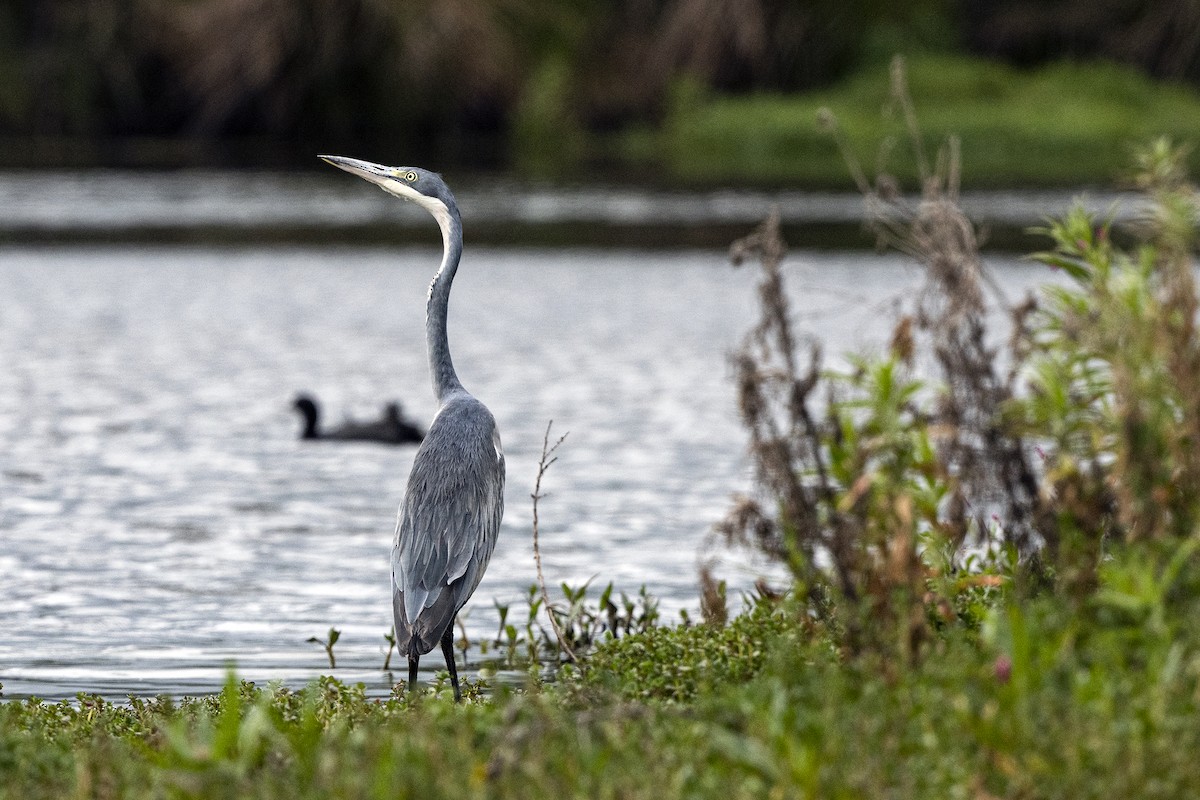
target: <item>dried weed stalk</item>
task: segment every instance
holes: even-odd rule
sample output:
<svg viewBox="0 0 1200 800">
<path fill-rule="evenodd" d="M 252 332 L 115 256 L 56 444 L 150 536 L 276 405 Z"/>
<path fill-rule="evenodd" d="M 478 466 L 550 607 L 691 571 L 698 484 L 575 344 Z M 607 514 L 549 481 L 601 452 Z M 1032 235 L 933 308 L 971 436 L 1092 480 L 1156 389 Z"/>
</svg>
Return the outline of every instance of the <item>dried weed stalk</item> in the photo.
<svg viewBox="0 0 1200 800">
<path fill-rule="evenodd" d="M 701 593 L 701 615 L 705 624 L 715 627 L 722 627 L 728 622 L 727 589 L 725 582 L 717 579 L 713 572 L 711 563 L 705 563 L 700 566 L 699 574 Z"/>
<path fill-rule="evenodd" d="M 577 663 L 577 657 L 560 627 L 546 588 L 539 546 L 539 521 L 538 502 L 546 496 L 541 492 L 542 479 L 549 468 L 557 459 L 554 453 L 566 438 L 568 434 L 561 435 L 553 445 L 549 445 L 549 436 L 553 421 L 549 421 L 546 429 L 533 491 L 531 495 L 532 503 L 532 537 L 538 585 L 550 622 L 559 646 L 570 663 Z"/>
<path fill-rule="evenodd" d="M 891 103 L 905 122 L 923 183 L 919 199 L 905 199 L 885 173 L 869 184 L 830 112 L 819 119 L 839 143 L 864 196 L 870 226 L 881 242 L 910 255 L 924 267 L 925 281 L 910 315 L 899 321 L 887 357 L 860 358 L 850 374 L 821 373 L 819 346 L 801 342 L 792 328 L 780 269 L 785 250 L 776 213 L 732 250 L 735 264 L 754 257 L 761 263 L 760 320 L 735 358 L 739 397 L 758 482 L 755 496 L 739 498 L 719 530 L 730 541 L 752 544 L 790 567 L 813 618 L 826 621 L 848 650 L 917 655 L 932 629 L 959 619 L 971 624 L 971 602 L 961 602 L 963 591 L 989 591 L 1008 575 L 1037 577 L 1029 586 L 1052 586 L 1072 603 L 1089 604 L 1102 580 L 1108 543 L 1166 554 L 1173 564 L 1192 554 L 1200 522 L 1200 343 L 1194 261 L 1200 194 L 1184 175 L 1184 154 L 1159 141 L 1138 156 L 1139 183 L 1151 202 L 1129 250 L 1113 244 L 1109 224 L 1098 224 L 1080 207 L 1046 229 L 1056 247 L 1036 257 L 1063 272 L 1070 282 L 1047 287 L 1015 310 L 1006 368 L 988 330 L 989 292 L 1006 308 L 980 257 L 976 232 L 958 205 L 958 147 L 952 138 L 933 160 L 926 160 L 901 61 L 894 62 Z M 1006 575 L 978 575 L 979 552 L 1001 555 L 990 567 Z M 914 363 L 937 379 L 933 393 L 912 375 Z"/>
<path fill-rule="evenodd" d="M 943 391 L 936 418 L 940 459 L 954 479 L 951 501 L 946 508 L 946 521 L 955 532 L 954 546 L 962 546 L 972 531 L 978 539 L 991 531 L 1023 553 L 1031 552 L 1048 531 L 1040 517 L 1037 474 L 1029 459 L 1028 449 L 1004 421 L 1003 409 L 1013 398 L 1016 372 L 1000 373 L 997 346 L 988 342 L 986 288 L 993 288 L 1000 304 L 1006 302 L 985 271 L 975 229 L 958 204 L 960 166 L 959 141 L 952 136 L 939 151 L 934 172 L 929 169 L 900 57 L 892 62 L 891 102 L 901 110 L 918 163 L 923 193 L 915 206 L 890 188 L 895 183 L 884 176 L 864 194 L 869 223 L 881 242 L 907 253 L 925 268 L 926 281 L 915 314 L 916 327 L 926 338 L 939 369 Z M 837 138 L 844 154 L 852 159 L 842 137 Z"/>
<path fill-rule="evenodd" d="M 736 264 L 755 256 L 762 268 L 759 287 L 761 318 L 734 359 L 741 415 L 750 435 L 750 450 L 756 473 L 757 495 L 739 497 L 718 530 L 729 541 L 750 545 L 790 567 L 805 605 L 831 628 L 840 631 L 850 652 L 898 648 L 907 655 L 916 654 L 927 633 L 923 603 L 927 575 L 918 555 L 918 535 L 934 520 L 930 505 L 907 495 L 894 464 L 921 457 L 922 446 L 898 428 L 911 411 L 901 392 L 895 395 L 898 426 L 888 429 L 867 423 L 872 432 L 860 438 L 855 432 L 855 423 L 863 421 L 855 398 L 843 396 L 856 387 L 822 380 L 820 347 L 814 342 L 800 343 L 793 331 L 780 269 L 784 252 L 777 214 L 773 213 L 754 234 L 734 244 L 732 255 Z"/>
<path fill-rule="evenodd" d="M 790 567 L 817 613 L 833 610 L 850 649 L 897 647 L 914 655 L 930 628 L 952 603 L 930 593 L 937 572 L 956 569 L 955 556 L 968 541 L 1010 544 L 1027 553 L 1045 538 L 1037 477 L 1023 441 L 1004 423 L 1004 407 L 1013 397 L 1014 372 L 1002 376 L 987 330 L 986 275 L 974 229 L 958 205 L 958 154 L 955 140 L 942 149 L 931 172 L 899 62 L 893 68 L 893 101 L 904 117 L 922 178 L 923 194 L 914 204 L 901 196 L 893 179 L 883 174 L 872 187 L 847 147 L 831 113 L 820 120 L 837 138 L 865 199 L 870 225 L 882 242 L 909 254 L 925 268 L 926 281 L 913 314 L 901 320 L 892 339 L 890 357 L 879 363 L 861 362 L 855 374 L 822 378 L 819 344 L 799 341 L 793 329 L 780 269 L 786 250 L 775 211 L 752 235 L 734 244 L 730 255 L 736 265 L 752 258 L 761 263 L 760 319 L 734 358 L 741 415 L 748 430 L 759 495 L 739 498 L 719 530 L 728 540 L 752 544 Z M 918 404 L 921 386 L 910 370 L 922 345 L 934 357 L 942 388 L 930 411 Z M 931 540 L 951 555 L 948 563 L 932 566 L 922 556 Z"/>
</svg>

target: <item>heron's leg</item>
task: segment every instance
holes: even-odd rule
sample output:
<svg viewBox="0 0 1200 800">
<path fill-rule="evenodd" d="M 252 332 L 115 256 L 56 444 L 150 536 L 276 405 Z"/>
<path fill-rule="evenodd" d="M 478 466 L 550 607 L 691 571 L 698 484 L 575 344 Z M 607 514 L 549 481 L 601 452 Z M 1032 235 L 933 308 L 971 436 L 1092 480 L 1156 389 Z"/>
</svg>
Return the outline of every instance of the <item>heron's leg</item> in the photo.
<svg viewBox="0 0 1200 800">
<path fill-rule="evenodd" d="M 415 688 L 417 678 L 419 659 L 420 655 L 414 652 L 410 652 L 408 656 L 409 675 L 408 678 L 408 691 L 412 692 Z"/>
<path fill-rule="evenodd" d="M 461 693 L 456 669 L 454 651 L 454 621 L 453 619 L 446 629 L 441 639 L 441 648 L 445 658 L 455 696 L 455 702 L 461 702 Z"/>
</svg>

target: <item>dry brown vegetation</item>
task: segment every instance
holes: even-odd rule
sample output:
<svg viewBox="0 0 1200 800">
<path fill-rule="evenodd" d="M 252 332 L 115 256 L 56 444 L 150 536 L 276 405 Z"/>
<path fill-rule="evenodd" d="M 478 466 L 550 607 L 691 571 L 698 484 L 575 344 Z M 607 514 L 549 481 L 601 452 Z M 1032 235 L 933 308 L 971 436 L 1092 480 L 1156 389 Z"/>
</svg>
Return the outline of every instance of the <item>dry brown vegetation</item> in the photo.
<svg viewBox="0 0 1200 800">
<path fill-rule="evenodd" d="M 1058 249 L 1038 256 L 1077 281 L 1011 307 L 990 281 L 974 229 L 957 204 L 957 145 L 949 140 L 935 159 L 927 159 L 899 60 L 893 69 L 893 101 L 905 119 L 923 183 L 919 199 L 907 200 L 886 174 L 868 183 L 829 115 L 823 122 L 843 146 L 880 242 L 909 254 L 924 268 L 925 285 L 897 326 L 888 354 L 856 360 L 847 374 L 824 370 L 819 344 L 800 342 L 793 330 L 782 270 L 785 248 L 774 216 L 732 249 L 735 264 L 754 258 L 760 265 L 760 320 L 735 358 L 739 402 L 757 478 L 757 492 L 736 502 L 721 530 L 729 541 L 755 546 L 791 568 L 810 616 L 837 632 L 847 652 L 879 651 L 915 657 L 937 628 L 957 621 L 971 625 L 971 597 L 1017 580 L 1029 591 L 1053 584 L 1081 603 L 1096 589 L 1105 554 L 1113 548 L 1143 542 L 1177 543 L 1193 536 L 1200 518 L 1200 347 L 1195 336 L 1196 290 L 1191 269 L 1197 195 L 1181 172 L 1182 154 L 1161 142 L 1145 152 L 1139 167 L 1156 212 L 1137 231 L 1144 244 L 1127 253 L 1114 245 L 1107 225 L 1094 226 L 1081 210 L 1049 229 Z M 1005 347 L 987 327 L 996 307 L 1011 315 L 1013 334 Z"/>
</svg>

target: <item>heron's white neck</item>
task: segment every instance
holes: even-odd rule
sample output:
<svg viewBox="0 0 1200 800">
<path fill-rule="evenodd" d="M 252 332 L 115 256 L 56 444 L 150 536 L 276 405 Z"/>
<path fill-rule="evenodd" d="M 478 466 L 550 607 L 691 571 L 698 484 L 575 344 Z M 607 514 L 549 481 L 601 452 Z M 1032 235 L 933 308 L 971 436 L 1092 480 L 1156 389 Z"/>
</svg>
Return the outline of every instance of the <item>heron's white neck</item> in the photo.
<svg viewBox="0 0 1200 800">
<path fill-rule="evenodd" d="M 450 245 L 451 228 L 457 223 L 459 237 L 461 237 L 461 223 L 453 219 L 450 210 L 444 202 L 438 199 L 414 192 L 406 197 L 420 206 L 430 213 L 438 223 L 443 239 L 444 251 L 449 251 Z M 445 265 L 445 259 L 443 259 L 443 268 Z"/>
<path fill-rule="evenodd" d="M 416 202 L 430 212 L 438 223 L 443 239 L 443 257 L 438 271 L 430 284 L 427 300 L 427 349 L 434 391 L 440 403 L 452 394 L 463 391 L 454 368 L 450 354 L 447 329 L 448 305 L 451 286 L 461 258 L 462 248 L 462 233 L 459 215 L 440 200 L 421 195 Z"/>
</svg>

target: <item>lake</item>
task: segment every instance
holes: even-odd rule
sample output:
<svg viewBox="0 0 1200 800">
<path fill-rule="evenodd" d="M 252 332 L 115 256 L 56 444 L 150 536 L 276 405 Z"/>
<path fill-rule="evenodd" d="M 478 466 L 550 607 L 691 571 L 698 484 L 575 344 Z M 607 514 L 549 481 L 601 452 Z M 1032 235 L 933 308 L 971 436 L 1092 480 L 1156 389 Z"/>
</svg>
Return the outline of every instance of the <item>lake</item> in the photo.
<svg viewBox="0 0 1200 800">
<path fill-rule="evenodd" d="M 324 652 L 306 639 L 339 628 L 337 676 L 384 694 L 394 677 L 380 671 L 390 619 L 388 559 L 395 515 L 415 449 L 362 443 L 301 442 L 291 400 L 301 390 L 318 396 L 327 420 L 376 417 L 383 403 L 394 398 L 424 427 L 436 410 L 424 363 L 424 294 L 441 253 L 436 248 L 136 246 L 0 247 L 0 538 L 0 679 L 5 697 L 204 693 L 218 690 L 230 664 L 246 679 L 300 684 L 329 670 Z M 540 511 L 542 553 L 548 582 L 607 584 L 632 594 L 645 584 L 670 620 L 683 608 L 698 616 L 697 563 L 715 551 L 734 605 L 764 567 L 750 556 L 710 547 L 711 528 L 750 481 L 727 359 L 755 318 L 755 272 L 731 267 L 722 251 L 520 250 L 469 246 L 452 295 L 450 333 L 456 366 L 465 385 L 493 409 L 502 433 L 508 462 L 507 510 L 495 558 L 465 614 L 465 629 L 474 641 L 496 635 L 494 600 L 514 604 L 516 617 L 533 577 L 530 494 L 547 421 L 569 435 L 546 479 Z M 793 251 L 785 268 L 799 324 L 835 353 L 886 341 L 899 303 L 912 300 L 920 271 L 898 255 Z M 1012 296 L 1048 277 L 1045 267 L 1003 258 L 992 266 Z M 427 678 L 443 664 L 433 653 L 421 662 Z"/>
<path fill-rule="evenodd" d="M 300 441 L 292 400 L 301 391 L 317 396 L 327 422 L 376 417 L 394 399 L 423 427 L 435 411 L 424 355 L 424 297 L 440 256 L 436 227 L 427 215 L 315 161 L 311 169 L 292 173 L 0 172 L 0 608 L 0 681 L 4 697 L 204 693 L 219 690 L 230 664 L 246 679 L 298 685 L 330 670 L 323 650 L 306 640 L 339 628 L 337 676 L 386 694 L 394 676 L 381 671 L 390 616 L 388 560 L 396 512 L 415 448 Z M 792 244 L 864 243 L 861 199 L 853 195 L 732 189 L 701 192 L 605 185 L 563 187 L 453 176 L 466 222 L 467 252 L 452 297 L 450 336 L 461 380 L 497 415 L 508 459 L 507 513 L 490 569 L 463 616 L 473 669 L 497 626 L 496 602 L 510 604 L 518 621 L 533 577 L 530 495 L 546 425 L 569 434 L 547 479 L 540 511 L 542 552 L 550 586 L 591 582 L 593 599 L 607 582 L 632 595 L 645 585 L 669 621 L 698 614 L 697 566 L 714 555 L 735 607 L 768 565 L 715 546 L 711 529 L 751 481 L 727 358 L 755 319 L 755 273 L 730 267 L 723 248 L 777 205 Z M 798 324 L 835 354 L 885 342 L 900 307 L 913 300 L 921 272 L 898 255 L 794 249 L 785 268 Z M 997 242 L 1071 205 L 1069 193 L 966 193 L 963 204 Z M 1010 298 L 1049 276 L 1044 267 L 998 255 L 991 264 Z M 1102 193 L 1084 201 L 1095 211 L 1129 197 Z M 422 660 L 427 677 L 443 665 L 436 653 Z"/>
</svg>

